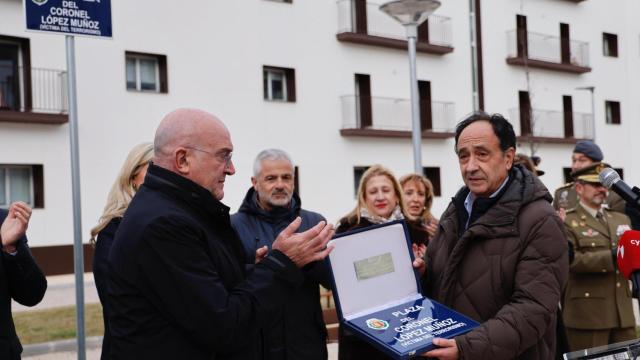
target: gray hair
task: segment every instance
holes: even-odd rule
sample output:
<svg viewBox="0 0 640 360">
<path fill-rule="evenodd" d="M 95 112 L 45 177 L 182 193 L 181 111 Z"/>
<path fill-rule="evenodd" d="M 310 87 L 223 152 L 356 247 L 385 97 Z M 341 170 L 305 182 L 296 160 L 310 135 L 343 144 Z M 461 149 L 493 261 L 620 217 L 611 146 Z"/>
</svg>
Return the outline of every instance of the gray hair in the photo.
<svg viewBox="0 0 640 360">
<path fill-rule="evenodd" d="M 254 161 L 253 169 L 253 173 L 254 177 L 258 177 L 262 170 L 262 162 L 266 160 L 271 161 L 286 160 L 290 164 L 293 170 L 293 163 L 291 158 L 285 151 L 278 149 L 265 149 L 259 153 L 256 157 Z"/>
</svg>

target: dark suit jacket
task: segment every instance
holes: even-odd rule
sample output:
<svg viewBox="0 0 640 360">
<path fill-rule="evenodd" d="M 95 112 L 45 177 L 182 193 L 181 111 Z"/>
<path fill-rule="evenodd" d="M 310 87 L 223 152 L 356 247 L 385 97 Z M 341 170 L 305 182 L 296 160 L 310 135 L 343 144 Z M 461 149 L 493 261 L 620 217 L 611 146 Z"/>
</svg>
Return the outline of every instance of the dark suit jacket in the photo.
<svg viewBox="0 0 640 360">
<path fill-rule="evenodd" d="M 0 359 L 6 360 L 19 359 L 22 351 L 22 347 L 16 334 L 11 312 L 11 298 L 24 306 L 33 306 L 39 303 L 44 296 L 47 286 L 47 280 L 33 258 L 29 250 L 26 237 L 22 237 L 17 243 L 17 254 L 11 255 L 0 250 Z M 0 224 L 3 223 L 8 214 L 7 210 L 0 209 Z"/>
<path fill-rule="evenodd" d="M 108 293 L 108 258 L 115 235 L 122 218 L 114 218 L 98 233 L 94 254 L 92 271 L 94 275 L 94 279 L 99 298 L 102 305 L 104 328 L 104 333 L 102 345 L 101 359 L 109 359 L 111 336 L 108 318 L 109 320 Z"/>
<path fill-rule="evenodd" d="M 303 283 L 303 273 L 281 252 L 273 251 L 246 276 L 244 272 L 242 247 L 230 224 L 228 208 L 214 198 L 210 192 L 184 177 L 151 164 L 143 185 L 129 205 L 118 230 L 109 257 L 109 292 L 111 339 L 111 358 L 119 359 L 255 359 L 259 352 L 257 330 L 265 315 L 284 304 L 286 299 Z"/>
<path fill-rule="evenodd" d="M 263 326 L 264 358 L 271 360 L 295 359 L 316 360 L 326 360 L 328 355 L 326 344 L 326 328 L 320 303 L 319 283 L 330 289 L 331 273 L 325 262 L 317 262 L 304 267 L 305 280 L 303 285 L 289 297 L 285 305 L 270 314 L 268 322 Z M 238 212 L 231 216 L 231 221 L 244 247 L 247 264 L 254 264 L 256 249 L 265 245 L 271 248 L 278 234 L 298 216 L 302 217 L 302 223 L 297 232 L 303 232 L 314 226 L 320 221 L 325 220 L 320 214 L 302 209 L 300 198 L 294 194 L 289 208 L 275 208 L 270 211 L 265 211 L 258 206 L 255 189 L 250 188 Z"/>
</svg>

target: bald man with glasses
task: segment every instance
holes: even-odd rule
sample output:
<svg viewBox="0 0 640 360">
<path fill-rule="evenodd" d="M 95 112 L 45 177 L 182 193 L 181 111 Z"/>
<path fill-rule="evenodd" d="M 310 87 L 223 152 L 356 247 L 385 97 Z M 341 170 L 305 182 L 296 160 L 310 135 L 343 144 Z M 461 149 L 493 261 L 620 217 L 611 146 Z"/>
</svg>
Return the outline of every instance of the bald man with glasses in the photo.
<svg viewBox="0 0 640 360">
<path fill-rule="evenodd" d="M 284 305 L 287 298 L 302 285 L 304 278 L 301 268 L 311 262 L 324 259 L 331 250 L 325 246 L 333 234 L 333 227 L 321 221 L 305 232 L 295 233 L 302 221 L 298 217 L 280 233 L 268 254 L 261 254 L 251 273 L 245 271 L 243 247 L 230 223 L 229 208 L 222 203 L 226 178 L 234 174 L 235 170 L 231 157 L 233 146 L 229 132 L 221 121 L 209 113 L 194 109 L 178 109 L 167 115 L 157 129 L 154 141 L 154 155 L 143 184 L 132 201 L 120 224 L 109 258 L 110 276 L 109 297 L 111 316 L 112 343 L 110 359 L 261 359 L 259 326 L 270 312 Z"/>
</svg>

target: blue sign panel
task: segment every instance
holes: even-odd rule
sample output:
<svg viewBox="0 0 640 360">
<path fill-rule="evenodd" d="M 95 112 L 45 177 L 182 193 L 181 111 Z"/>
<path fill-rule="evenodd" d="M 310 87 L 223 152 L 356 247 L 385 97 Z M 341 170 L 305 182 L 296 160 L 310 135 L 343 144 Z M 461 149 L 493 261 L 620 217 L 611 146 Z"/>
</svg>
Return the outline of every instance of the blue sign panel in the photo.
<svg viewBox="0 0 640 360">
<path fill-rule="evenodd" d="M 434 348 L 432 342 L 433 338 L 452 338 L 479 326 L 477 322 L 428 298 L 423 298 L 418 300 L 395 306 L 354 319 L 345 321 L 345 325 L 358 335 L 390 356 L 395 359 L 407 359 L 421 354 Z"/>
<path fill-rule="evenodd" d="M 63 33 L 73 35 L 81 35 L 103 37 L 112 37 L 111 5 L 110 4 L 111 0 L 24 0 L 26 21 L 27 29 L 41 31 Z"/>
</svg>

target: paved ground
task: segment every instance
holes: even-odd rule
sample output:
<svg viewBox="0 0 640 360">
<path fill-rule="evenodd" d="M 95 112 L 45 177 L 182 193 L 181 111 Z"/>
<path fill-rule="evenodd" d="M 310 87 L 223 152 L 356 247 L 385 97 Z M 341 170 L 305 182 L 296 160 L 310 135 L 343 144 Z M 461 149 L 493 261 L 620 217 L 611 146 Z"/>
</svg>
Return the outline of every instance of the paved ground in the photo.
<svg viewBox="0 0 640 360">
<path fill-rule="evenodd" d="M 58 352 L 41 355 L 33 356 L 23 356 L 22 359 L 27 360 L 77 360 L 77 354 L 74 350 L 73 352 Z M 86 354 L 86 360 L 96 360 L 100 359 L 100 351 L 99 347 L 94 349 L 89 349 Z"/>
<path fill-rule="evenodd" d="M 47 278 L 48 282 L 48 286 L 47 291 L 41 303 L 31 308 L 23 306 L 14 302 L 12 306 L 14 312 L 26 311 L 51 308 L 65 306 L 75 305 L 75 275 L 68 275 L 52 276 Z M 77 359 L 77 354 L 75 348 L 75 340 L 67 340 L 41 344 L 26 345 L 22 358 L 26 360 L 73 360 Z M 99 301 L 92 273 L 84 273 L 85 290 L 85 303 L 98 303 Z M 86 339 L 86 346 L 87 350 L 86 357 L 87 360 L 96 360 L 100 358 L 100 351 L 101 341 L 100 337 Z M 328 344 L 329 360 L 337 359 L 337 344 Z"/>
<path fill-rule="evenodd" d="M 56 276 L 48 277 L 48 289 L 42 302 L 36 306 L 31 308 L 25 307 L 14 302 L 13 307 L 13 311 L 27 311 L 37 309 L 44 309 L 63 306 L 75 305 L 75 275 L 62 275 Z M 34 360 L 73 360 L 77 359 L 74 340 L 66 340 L 55 342 L 42 344 L 26 345 L 25 348 L 23 359 Z M 99 302 L 92 274 L 88 273 L 84 274 L 85 292 L 85 303 L 95 303 Z M 87 338 L 87 359 L 92 360 L 99 359 L 101 342 L 100 337 Z M 337 344 L 328 344 L 329 360 L 337 359 Z M 634 299 L 634 305 L 633 307 L 636 319 L 636 324 L 640 325 L 637 300 Z"/>
<path fill-rule="evenodd" d="M 30 310 L 46 309 L 56 307 L 75 305 L 75 275 L 71 274 L 69 275 L 63 275 L 47 277 L 48 287 L 43 299 L 38 305 L 28 308 L 13 301 L 12 310 L 15 312 Z M 92 273 L 84 273 L 85 291 L 85 303 L 98 303 L 99 299 L 96 290 Z"/>
<path fill-rule="evenodd" d="M 74 351 L 64 351 L 62 352 L 57 352 L 49 353 L 41 355 L 29 356 L 23 356 L 22 359 L 27 360 L 77 360 L 77 353 Z M 98 360 L 100 357 L 100 349 L 96 347 L 97 348 L 87 349 L 86 358 L 88 360 Z M 329 360 L 337 360 L 337 344 L 328 344 L 329 356 Z"/>
</svg>

